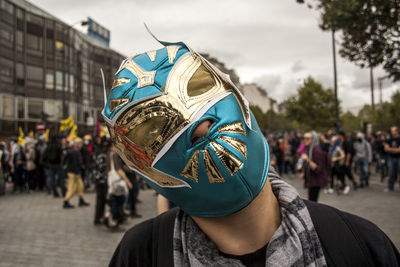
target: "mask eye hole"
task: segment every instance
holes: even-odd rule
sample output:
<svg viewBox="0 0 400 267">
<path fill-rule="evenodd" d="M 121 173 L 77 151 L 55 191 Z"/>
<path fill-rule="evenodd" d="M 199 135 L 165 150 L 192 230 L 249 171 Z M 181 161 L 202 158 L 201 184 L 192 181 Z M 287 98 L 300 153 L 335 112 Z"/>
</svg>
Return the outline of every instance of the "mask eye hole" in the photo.
<svg viewBox="0 0 400 267">
<path fill-rule="evenodd" d="M 147 147 L 151 146 L 154 142 L 159 140 L 161 138 L 164 127 L 167 123 L 167 117 L 154 117 L 145 121 L 127 133 L 126 137 L 136 144 L 143 147 Z"/>
<path fill-rule="evenodd" d="M 191 78 L 188 84 L 187 89 L 187 93 L 189 97 L 192 97 L 200 95 L 205 93 L 211 89 L 216 85 L 215 81 L 213 77 L 207 68 L 203 65 L 201 65 L 196 71 Z"/>
</svg>

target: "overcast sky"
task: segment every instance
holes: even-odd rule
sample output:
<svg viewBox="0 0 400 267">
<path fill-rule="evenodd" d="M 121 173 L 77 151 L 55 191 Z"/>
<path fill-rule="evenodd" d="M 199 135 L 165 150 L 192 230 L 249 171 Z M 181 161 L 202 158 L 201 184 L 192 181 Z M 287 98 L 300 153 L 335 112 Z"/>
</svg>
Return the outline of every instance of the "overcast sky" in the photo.
<svg viewBox="0 0 400 267">
<path fill-rule="evenodd" d="M 294 94 L 305 77 L 312 76 L 326 87 L 333 88 L 333 67 L 331 34 L 320 30 L 318 26 L 318 14 L 305 6 L 297 4 L 295 0 L 195 0 L 191 1 L 177 0 L 164 1 L 160 0 L 121 0 L 117 1 L 105 0 L 87 1 L 73 0 L 65 1 L 43 0 L 32 0 L 33 3 L 69 24 L 90 17 L 111 31 L 111 48 L 127 56 L 130 56 L 161 47 L 146 31 L 143 25 L 144 21 L 158 38 L 165 41 L 183 41 L 196 51 L 209 53 L 225 63 L 228 68 L 234 68 L 240 76 L 241 82 L 256 82 L 264 88 L 270 96 L 281 102 L 289 96 Z M 369 71 L 358 67 L 337 56 L 338 74 L 338 94 L 345 110 L 356 111 L 366 103 L 371 103 Z M 383 84 L 383 101 L 389 100 L 394 91 L 400 89 L 400 83 L 394 84 L 386 79 Z M 375 103 L 379 102 L 378 82 L 375 82 Z M 387 74 L 378 69 L 374 73 L 376 79 Z"/>
</svg>

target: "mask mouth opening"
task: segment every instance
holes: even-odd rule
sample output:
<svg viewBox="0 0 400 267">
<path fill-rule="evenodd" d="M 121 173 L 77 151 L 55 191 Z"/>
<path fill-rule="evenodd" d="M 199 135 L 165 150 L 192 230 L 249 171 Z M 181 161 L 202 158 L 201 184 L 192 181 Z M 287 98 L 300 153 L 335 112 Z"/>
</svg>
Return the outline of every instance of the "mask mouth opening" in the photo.
<svg viewBox="0 0 400 267">
<path fill-rule="evenodd" d="M 190 139 L 192 146 L 193 146 L 201 142 L 206 139 L 210 132 L 212 128 L 216 125 L 216 121 L 215 120 L 211 118 L 207 118 L 193 126 L 190 137 Z"/>
</svg>

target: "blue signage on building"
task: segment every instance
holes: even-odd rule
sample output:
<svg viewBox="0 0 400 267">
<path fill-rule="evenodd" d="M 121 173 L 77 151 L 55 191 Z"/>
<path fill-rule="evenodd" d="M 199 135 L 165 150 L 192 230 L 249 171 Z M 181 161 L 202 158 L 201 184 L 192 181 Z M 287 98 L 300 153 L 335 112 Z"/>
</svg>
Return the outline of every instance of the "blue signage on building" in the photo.
<svg viewBox="0 0 400 267">
<path fill-rule="evenodd" d="M 94 19 L 88 18 L 88 35 L 98 40 L 99 40 L 109 47 L 110 39 L 110 31 L 93 20 Z"/>
</svg>

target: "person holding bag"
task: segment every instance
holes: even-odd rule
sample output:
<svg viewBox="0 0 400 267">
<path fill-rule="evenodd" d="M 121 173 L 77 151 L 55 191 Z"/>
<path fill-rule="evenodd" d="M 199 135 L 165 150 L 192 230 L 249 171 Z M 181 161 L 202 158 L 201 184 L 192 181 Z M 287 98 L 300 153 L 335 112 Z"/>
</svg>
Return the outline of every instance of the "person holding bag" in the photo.
<svg viewBox="0 0 400 267">
<path fill-rule="evenodd" d="M 122 212 L 123 205 L 125 200 L 125 196 L 132 187 L 132 185 L 123 169 L 123 163 L 118 154 L 114 153 L 114 146 L 111 146 L 109 153 L 108 161 L 109 161 L 107 165 L 108 167 L 107 181 L 108 187 L 108 193 L 110 201 L 110 214 L 106 215 L 106 224 L 112 228 L 117 227 L 122 218 L 123 213 Z M 109 220 L 111 215 L 111 222 Z"/>
</svg>

